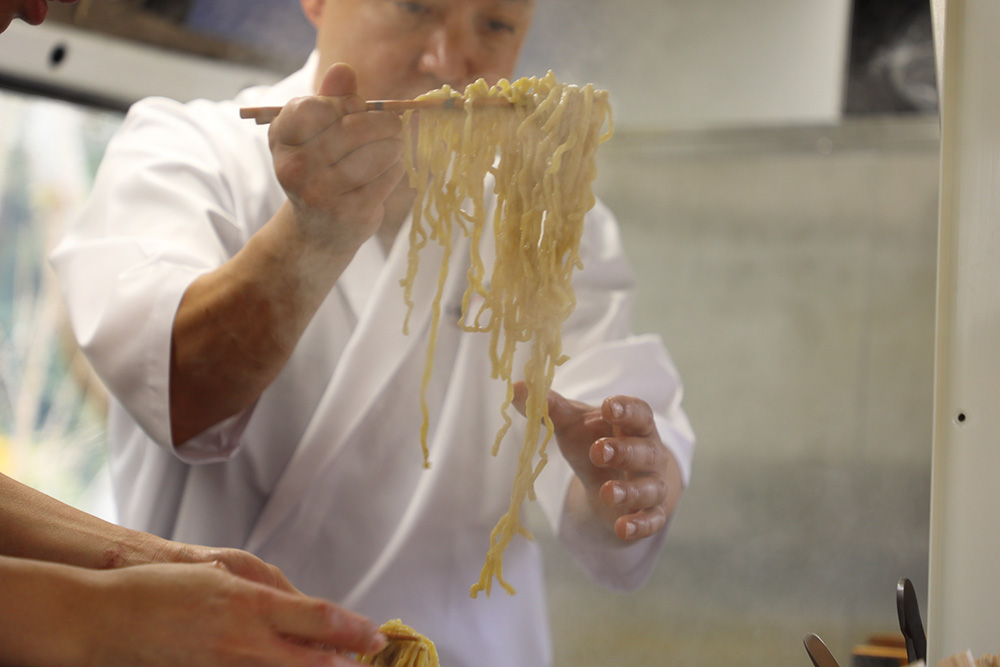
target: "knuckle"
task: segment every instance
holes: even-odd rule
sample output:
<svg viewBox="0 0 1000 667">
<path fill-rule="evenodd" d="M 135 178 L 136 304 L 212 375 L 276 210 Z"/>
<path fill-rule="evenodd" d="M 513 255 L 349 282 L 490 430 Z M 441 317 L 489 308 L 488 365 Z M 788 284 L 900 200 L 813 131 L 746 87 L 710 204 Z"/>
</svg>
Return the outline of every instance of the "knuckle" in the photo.
<svg viewBox="0 0 1000 667">
<path fill-rule="evenodd" d="M 643 502 L 646 495 L 642 487 L 634 483 L 630 484 L 624 484 L 626 495 L 626 500 L 630 505 L 634 506 Z"/>
<path fill-rule="evenodd" d="M 669 491 L 667 481 L 660 477 L 656 477 L 654 484 L 654 497 L 657 499 L 665 499 L 667 496 Z"/>
<path fill-rule="evenodd" d="M 656 484 L 644 480 L 638 488 L 637 495 L 635 501 L 637 507 L 647 507 L 656 503 L 658 498 L 658 490 Z"/>
<path fill-rule="evenodd" d="M 308 96 L 300 96 L 290 99 L 284 106 L 284 110 L 290 114 L 293 115 L 300 113 L 303 109 L 307 108 L 315 99 Z"/>
<path fill-rule="evenodd" d="M 666 520 L 665 510 L 660 506 L 651 509 L 647 516 L 646 521 L 650 535 L 659 531 L 665 526 Z"/>
<path fill-rule="evenodd" d="M 646 455 L 646 464 L 651 468 L 655 468 L 659 463 L 661 459 L 661 448 L 650 444 L 644 448 Z"/>
<path fill-rule="evenodd" d="M 331 104 L 327 101 L 318 97 L 312 96 L 305 96 L 294 99 L 292 102 L 292 115 L 307 115 L 311 117 L 320 117 L 330 115 L 332 108 Z"/>
</svg>

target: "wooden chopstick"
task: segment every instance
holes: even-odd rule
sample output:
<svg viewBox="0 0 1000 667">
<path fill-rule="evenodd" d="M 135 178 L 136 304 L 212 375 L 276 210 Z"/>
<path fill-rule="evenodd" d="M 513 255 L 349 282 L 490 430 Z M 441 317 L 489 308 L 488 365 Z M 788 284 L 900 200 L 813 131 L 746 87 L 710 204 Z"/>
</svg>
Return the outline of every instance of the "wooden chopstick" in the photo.
<svg viewBox="0 0 1000 667">
<path fill-rule="evenodd" d="M 468 99 L 461 97 L 399 100 L 375 100 L 366 102 L 366 111 L 373 111 L 381 110 L 402 112 L 407 110 L 428 109 L 463 109 Z M 270 123 L 281 111 L 283 107 L 279 106 L 266 106 L 262 107 L 242 107 L 239 112 L 242 119 L 254 119 L 258 125 Z M 501 97 L 485 97 L 470 101 L 476 107 L 507 107 L 513 105 L 510 101 Z"/>
</svg>

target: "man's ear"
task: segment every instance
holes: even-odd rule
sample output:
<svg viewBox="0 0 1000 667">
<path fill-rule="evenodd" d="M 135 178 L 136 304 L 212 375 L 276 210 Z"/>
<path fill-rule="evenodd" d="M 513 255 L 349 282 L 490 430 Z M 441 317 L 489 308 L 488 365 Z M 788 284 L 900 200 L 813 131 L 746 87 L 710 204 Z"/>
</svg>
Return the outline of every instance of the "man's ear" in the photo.
<svg viewBox="0 0 1000 667">
<path fill-rule="evenodd" d="M 305 17 L 314 25 L 318 27 L 325 0 L 301 0 L 301 3 Z"/>
</svg>

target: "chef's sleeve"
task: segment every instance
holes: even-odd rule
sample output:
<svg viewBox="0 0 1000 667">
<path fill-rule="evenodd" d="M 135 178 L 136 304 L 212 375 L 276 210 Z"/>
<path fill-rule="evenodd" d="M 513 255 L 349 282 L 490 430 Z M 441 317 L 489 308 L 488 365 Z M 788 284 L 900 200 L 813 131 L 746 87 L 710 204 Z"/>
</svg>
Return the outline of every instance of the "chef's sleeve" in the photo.
<svg viewBox="0 0 1000 667">
<path fill-rule="evenodd" d="M 59 280 L 71 325 L 78 342 L 107 389 L 157 444 L 189 462 L 222 460 L 232 455 L 250 411 L 220 423 L 178 449 L 172 446 L 169 409 L 169 369 L 174 316 L 187 288 L 197 277 L 222 265 L 247 239 L 239 221 L 233 184 L 225 175 L 233 172 L 219 143 L 227 141 L 225 124 L 213 127 L 212 110 L 163 99 L 150 99 L 133 106 L 115 137 L 110 142 L 95 180 L 93 191 L 80 217 L 72 223 L 50 257 Z"/>
</svg>

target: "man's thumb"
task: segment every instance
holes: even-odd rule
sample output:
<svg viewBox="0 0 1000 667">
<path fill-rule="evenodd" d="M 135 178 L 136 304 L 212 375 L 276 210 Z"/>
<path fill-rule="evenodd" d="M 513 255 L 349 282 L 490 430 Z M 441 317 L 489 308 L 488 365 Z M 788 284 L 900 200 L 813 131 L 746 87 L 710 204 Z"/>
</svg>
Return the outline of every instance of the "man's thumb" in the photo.
<svg viewBox="0 0 1000 667">
<path fill-rule="evenodd" d="M 548 413 L 557 429 L 565 423 L 571 423 L 581 411 L 581 404 L 568 400 L 557 392 L 550 390 L 547 396 L 548 406 Z M 526 403 L 528 396 L 527 384 L 523 381 L 514 382 L 514 394 L 512 404 L 522 415 L 526 415 Z"/>
<path fill-rule="evenodd" d="M 343 97 L 357 94 L 357 78 L 353 69 L 348 65 L 344 63 L 335 63 L 328 69 L 321 82 L 317 94 L 323 97 Z"/>
</svg>

